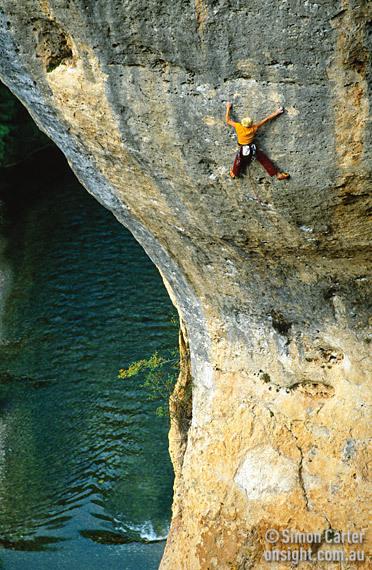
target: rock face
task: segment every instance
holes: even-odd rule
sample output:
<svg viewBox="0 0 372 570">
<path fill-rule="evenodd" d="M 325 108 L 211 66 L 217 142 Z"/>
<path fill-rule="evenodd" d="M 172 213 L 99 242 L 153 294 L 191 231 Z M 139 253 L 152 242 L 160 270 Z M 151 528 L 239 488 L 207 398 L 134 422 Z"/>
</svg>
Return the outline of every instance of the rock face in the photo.
<svg viewBox="0 0 372 570">
<path fill-rule="evenodd" d="M 190 429 L 175 413 L 169 441 L 176 474 L 172 525 L 161 570 L 288 568 L 288 564 L 264 562 L 266 529 L 293 529 L 310 532 L 365 530 L 367 523 L 367 452 L 368 420 L 366 387 L 369 351 L 367 300 L 368 284 L 368 95 L 367 3 L 350 0 L 311 2 L 261 0 L 224 2 L 215 0 L 167 1 L 0 0 L 1 77 L 28 108 L 37 123 L 60 146 L 81 182 L 132 231 L 159 269 L 181 317 L 183 368 L 173 407 L 189 396 L 192 381 L 192 419 Z M 236 119 L 248 114 L 258 120 L 282 104 L 288 112 L 262 129 L 257 141 L 292 178 L 287 183 L 268 178 L 257 162 L 252 164 L 246 176 L 232 182 L 227 174 L 235 152 L 234 133 L 224 123 L 224 103 L 233 100 Z M 317 562 L 316 568 L 330 568 L 330 562 Z M 299 567 L 315 567 L 303 561 Z M 341 567 L 355 568 L 351 561 Z"/>
</svg>

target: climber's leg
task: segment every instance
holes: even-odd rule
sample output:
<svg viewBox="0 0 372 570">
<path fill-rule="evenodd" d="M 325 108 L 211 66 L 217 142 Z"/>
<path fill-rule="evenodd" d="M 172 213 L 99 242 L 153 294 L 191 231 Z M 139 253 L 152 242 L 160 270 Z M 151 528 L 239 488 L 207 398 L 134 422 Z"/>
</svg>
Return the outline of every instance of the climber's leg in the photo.
<svg viewBox="0 0 372 570">
<path fill-rule="evenodd" d="M 280 172 L 277 168 L 272 162 L 266 155 L 264 152 L 259 149 L 257 149 L 256 154 L 256 158 L 264 168 L 270 176 L 274 176 L 278 174 Z"/>
<path fill-rule="evenodd" d="M 259 149 L 257 149 L 256 154 L 256 158 L 265 169 L 268 173 L 271 176 L 275 176 L 280 180 L 286 179 L 290 177 L 287 173 L 279 171 L 279 170 L 266 155 L 266 154 Z"/>
<path fill-rule="evenodd" d="M 239 176 L 243 165 L 244 159 L 243 155 L 242 154 L 242 149 L 240 146 L 236 154 L 233 166 L 230 170 L 230 177 L 235 178 Z"/>
</svg>

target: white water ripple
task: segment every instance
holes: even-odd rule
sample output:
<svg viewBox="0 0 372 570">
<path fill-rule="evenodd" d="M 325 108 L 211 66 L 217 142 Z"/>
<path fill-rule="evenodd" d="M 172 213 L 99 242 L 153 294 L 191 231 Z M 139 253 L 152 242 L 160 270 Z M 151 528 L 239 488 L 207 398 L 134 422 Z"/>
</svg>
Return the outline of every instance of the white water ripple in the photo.
<svg viewBox="0 0 372 570">
<path fill-rule="evenodd" d="M 130 531 L 136 533 L 143 540 L 147 542 L 158 542 L 166 540 L 168 536 L 169 530 L 169 525 L 166 525 L 160 532 L 155 529 L 151 521 L 146 521 L 142 523 L 138 524 L 128 523 L 124 523 L 118 519 L 114 517 L 114 520 L 117 525 L 117 530 L 124 533 L 128 533 Z"/>
</svg>

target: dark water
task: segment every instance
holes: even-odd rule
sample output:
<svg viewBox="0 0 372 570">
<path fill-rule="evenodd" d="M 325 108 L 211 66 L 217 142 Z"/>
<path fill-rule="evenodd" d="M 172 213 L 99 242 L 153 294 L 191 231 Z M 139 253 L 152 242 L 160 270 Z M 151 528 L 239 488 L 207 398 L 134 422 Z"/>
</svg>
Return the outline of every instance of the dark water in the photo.
<svg viewBox="0 0 372 570">
<path fill-rule="evenodd" d="M 167 449 L 167 422 L 153 413 L 159 402 L 150 402 L 138 379 L 118 380 L 118 369 L 137 359 L 151 355 L 154 350 L 172 348 L 177 345 L 177 331 L 169 320 L 174 311 L 156 269 L 129 233 L 103 208 L 80 187 L 70 174 L 42 193 L 31 207 L 26 208 L 15 217 L 7 254 L 13 273 L 12 291 L 7 303 L 0 343 L 0 567 L 11 570 L 74 569 L 150 570 L 158 568 L 169 524 L 172 487 L 172 471 Z"/>
</svg>

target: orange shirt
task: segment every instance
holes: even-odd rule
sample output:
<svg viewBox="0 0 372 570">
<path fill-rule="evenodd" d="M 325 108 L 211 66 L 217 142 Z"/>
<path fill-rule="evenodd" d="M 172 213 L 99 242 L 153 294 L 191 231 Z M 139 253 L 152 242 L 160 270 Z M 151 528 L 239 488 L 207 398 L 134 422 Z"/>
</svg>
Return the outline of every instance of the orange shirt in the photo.
<svg viewBox="0 0 372 570">
<path fill-rule="evenodd" d="M 234 128 L 235 126 L 236 134 L 237 132 L 238 143 L 242 145 L 246 145 L 252 143 L 256 134 L 258 127 L 254 125 L 250 127 L 245 127 L 240 123 L 235 123 Z"/>
</svg>

